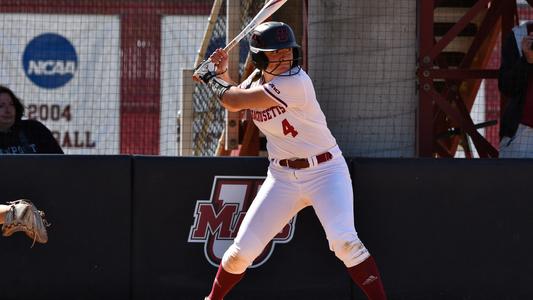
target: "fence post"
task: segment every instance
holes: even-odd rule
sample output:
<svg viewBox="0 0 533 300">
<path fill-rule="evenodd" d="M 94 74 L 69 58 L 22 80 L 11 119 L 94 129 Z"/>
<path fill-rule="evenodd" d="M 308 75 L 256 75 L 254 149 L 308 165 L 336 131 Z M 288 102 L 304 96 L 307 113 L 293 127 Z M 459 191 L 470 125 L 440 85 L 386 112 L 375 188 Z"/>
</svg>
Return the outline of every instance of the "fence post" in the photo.
<svg viewBox="0 0 533 300">
<path fill-rule="evenodd" d="M 241 7 L 240 0 L 227 0 L 227 12 L 226 43 L 229 43 L 241 30 Z M 232 112 L 226 111 L 226 122 L 225 126 L 226 141 L 225 146 L 226 150 L 236 149 L 239 143 L 238 139 L 239 135 L 240 112 Z M 239 79 L 239 44 L 229 54 L 229 67 L 228 71 L 231 78 L 238 81 Z"/>
<path fill-rule="evenodd" d="M 179 156 L 193 156 L 193 130 L 192 126 L 193 122 L 193 96 L 195 84 L 192 78 L 193 70 L 183 69 L 182 74 L 183 85 L 182 92 L 182 100 L 180 106 L 180 113 L 178 117 L 177 124 L 179 127 L 179 136 L 178 140 L 179 146 Z"/>
</svg>

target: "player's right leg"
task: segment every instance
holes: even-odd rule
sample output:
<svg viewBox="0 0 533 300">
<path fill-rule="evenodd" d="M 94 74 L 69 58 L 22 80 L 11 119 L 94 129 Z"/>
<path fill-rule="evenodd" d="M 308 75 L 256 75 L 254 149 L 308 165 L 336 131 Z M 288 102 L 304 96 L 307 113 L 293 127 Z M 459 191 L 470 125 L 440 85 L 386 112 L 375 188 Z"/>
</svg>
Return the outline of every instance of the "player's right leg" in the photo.
<svg viewBox="0 0 533 300">
<path fill-rule="evenodd" d="M 355 229 L 353 209 L 353 188 L 348 169 L 343 157 L 318 167 L 314 170 L 309 170 L 308 175 L 311 179 L 308 184 L 308 189 L 313 207 L 326 233 L 331 249 L 340 260 L 345 264 L 352 279 L 364 292 L 370 300 L 385 300 L 386 296 L 378 269 L 369 252 L 359 238 Z"/>
<path fill-rule="evenodd" d="M 303 200 L 299 199 L 299 191 L 298 187 L 290 183 L 290 175 L 286 172 L 269 172 L 268 175 L 260 190 L 251 205 L 240 227 L 234 242 L 227 250 L 224 255 L 213 284 L 211 292 L 207 299 L 212 300 L 221 300 L 242 278 L 246 269 L 251 265 L 256 257 L 259 256 L 265 247 L 283 228 L 297 212 L 307 205 Z"/>
</svg>

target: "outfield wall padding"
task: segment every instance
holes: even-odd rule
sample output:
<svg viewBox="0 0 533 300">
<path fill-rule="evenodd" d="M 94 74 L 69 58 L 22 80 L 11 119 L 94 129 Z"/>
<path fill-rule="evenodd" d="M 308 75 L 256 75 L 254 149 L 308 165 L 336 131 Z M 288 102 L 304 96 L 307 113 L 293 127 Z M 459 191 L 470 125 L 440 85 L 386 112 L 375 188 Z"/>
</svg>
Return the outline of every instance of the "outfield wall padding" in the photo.
<svg viewBox="0 0 533 300">
<path fill-rule="evenodd" d="M 235 159 L 231 158 L 173 158 L 135 157 L 133 183 L 135 188 L 133 206 L 134 229 L 133 266 L 133 300 L 164 299 L 200 299 L 208 293 L 217 268 L 208 262 L 204 243 L 188 243 L 190 231 L 194 223 L 195 206 L 199 200 L 210 200 L 215 176 L 223 177 L 232 176 L 244 181 L 248 178 L 266 175 L 267 160 L 252 158 Z M 260 267 L 248 270 L 244 280 L 237 286 L 228 299 L 301 299 L 302 295 L 308 295 L 314 299 L 350 299 L 350 281 L 342 265 L 329 250 L 327 241 L 315 215 L 310 209 L 306 209 L 297 219 L 293 239 L 288 244 L 277 244 L 270 258 Z M 232 221 L 227 218 L 223 222 Z"/>
<path fill-rule="evenodd" d="M 531 255 L 533 251 L 533 160 L 393 159 L 361 159 L 354 160 L 352 175 L 356 200 L 356 220 L 360 234 L 374 254 L 380 265 L 389 294 L 396 299 L 531 299 L 533 295 L 533 260 Z"/>
<path fill-rule="evenodd" d="M 25 300 L 32 299 L 49 300 L 66 299 L 129 299 L 131 287 L 130 288 L 131 187 L 131 159 L 126 156 L 105 156 L 12 155 L 0 157 L 0 203 L 26 197 L 33 201 L 39 209 L 44 210 L 51 225 L 49 229 L 49 241 L 46 245 L 38 244 L 31 248 L 32 242 L 22 233 L 15 233 L 11 238 L 0 238 L 0 257 L 2 264 L 0 275 L 0 299 L 6 300 L 15 299 Z"/>
<path fill-rule="evenodd" d="M 14 155 L 0 157 L 0 203 L 26 197 L 45 210 L 50 223 L 48 244 L 31 247 L 31 241 L 20 232 L 9 238 L 0 238 L 0 256 L 3 260 L 0 284 L 0 299 L 135 299 L 201 299 L 208 292 L 216 270 L 211 254 L 212 246 L 232 243 L 226 234 L 215 234 L 237 228 L 239 209 L 245 209 L 266 171 L 268 161 L 263 158 L 210 158 L 127 156 Z M 387 159 L 354 158 L 350 163 L 355 195 L 355 220 L 359 234 L 379 265 L 390 299 L 533 299 L 533 258 L 533 209 L 531 175 L 533 171 L 533 160 Z M 258 267 L 248 270 L 246 277 L 228 296 L 227 300 L 260 299 L 365 299 L 358 288 L 352 284 L 342 264 L 329 249 L 324 233 L 312 209 L 307 207 L 297 216 L 289 238 L 275 245 Z M 196 228 L 202 228 L 197 214 L 199 207 L 213 209 L 209 225 L 211 232 L 204 241 L 191 233 Z M 243 201 L 232 210 L 223 210 L 223 204 L 231 203 L 229 192 L 243 186 L 251 187 Z"/>
</svg>

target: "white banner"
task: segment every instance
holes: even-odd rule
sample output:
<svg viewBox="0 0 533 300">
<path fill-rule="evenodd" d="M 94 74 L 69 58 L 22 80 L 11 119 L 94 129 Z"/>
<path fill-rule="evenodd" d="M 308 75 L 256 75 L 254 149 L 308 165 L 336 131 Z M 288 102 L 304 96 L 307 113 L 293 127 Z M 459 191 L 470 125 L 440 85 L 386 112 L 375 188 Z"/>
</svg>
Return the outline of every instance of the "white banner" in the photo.
<svg viewBox="0 0 533 300">
<path fill-rule="evenodd" d="M 182 99 L 183 82 L 191 82 L 190 80 L 184 81 L 182 77 L 182 69 L 193 69 L 196 56 L 202 40 L 208 20 L 208 16 L 167 16 L 162 18 L 162 47 L 161 60 L 162 64 L 161 71 L 161 83 L 162 91 L 161 96 L 162 100 L 161 107 L 160 154 L 174 156 L 178 155 L 178 122 L 179 110 Z"/>
<path fill-rule="evenodd" d="M 44 123 L 53 133 L 65 152 L 69 154 L 119 154 L 120 148 L 120 21 L 118 16 L 17 14 L 0 14 L 0 83 L 12 89 L 23 101 L 26 108 L 26 117 L 36 119 Z"/>
</svg>

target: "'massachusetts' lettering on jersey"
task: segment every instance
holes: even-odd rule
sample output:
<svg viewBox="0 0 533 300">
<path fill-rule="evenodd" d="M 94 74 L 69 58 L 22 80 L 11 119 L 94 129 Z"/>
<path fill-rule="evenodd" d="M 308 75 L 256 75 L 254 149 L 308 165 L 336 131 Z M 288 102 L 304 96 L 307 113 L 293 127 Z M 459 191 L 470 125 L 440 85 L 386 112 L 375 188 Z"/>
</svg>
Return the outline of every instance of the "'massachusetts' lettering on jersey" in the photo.
<svg viewBox="0 0 533 300">
<path fill-rule="evenodd" d="M 273 78 L 270 82 L 265 82 L 253 75 L 249 77 L 241 84 L 241 88 L 248 88 L 261 87 L 265 93 L 275 101 L 277 105 L 262 111 L 252 111 L 252 118 L 255 124 L 267 139 L 267 149 L 270 158 L 281 159 L 310 157 L 324 152 L 336 145 L 336 141 L 327 126 L 326 119 L 317 100 L 314 88 L 310 78 L 304 70 L 297 72 L 292 69 L 292 75 L 288 77 L 289 73 Z"/>
<path fill-rule="evenodd" d="M 203 243 L 205 255 L 209 263 L 218 268 L 224 253 L 232 243 L 237 234 L 239 228 L 251 204 L 263 182 L 266 177 L 253 177 L 215 176 L 210 200 L 197 200 L 194 215 L 194 223 L 191 228 L 188 240 L 189 243 Z M 256 258 L 251 267 L 258 267 L 267 261 L 273 253 L 275 245 L 279 243 L 287 243 L 291 241 L 294 233 L 296 219 L 296 215 L 289 222 L 274 238 L 265 248 L 261 254 Z"/>
<path fill-rule="evenodd" d="M 258 122 L 264 122 L 270 120 L 279 116 L 283 114 L 287 111 L 284 107 L 280 106 L 274 106 L 272 107 L 262 111 L 257 111 L 251 110 L 252 118 L 254 120 Z"/>
</svg>

